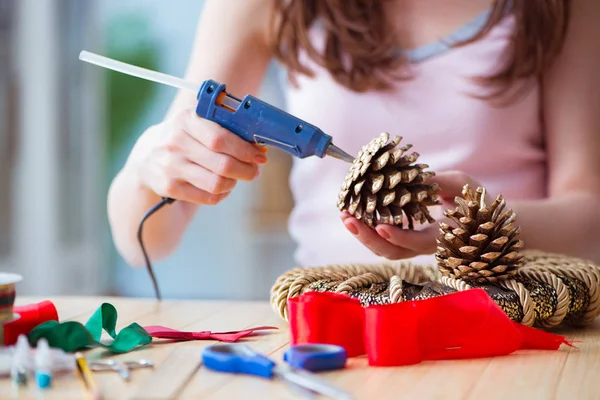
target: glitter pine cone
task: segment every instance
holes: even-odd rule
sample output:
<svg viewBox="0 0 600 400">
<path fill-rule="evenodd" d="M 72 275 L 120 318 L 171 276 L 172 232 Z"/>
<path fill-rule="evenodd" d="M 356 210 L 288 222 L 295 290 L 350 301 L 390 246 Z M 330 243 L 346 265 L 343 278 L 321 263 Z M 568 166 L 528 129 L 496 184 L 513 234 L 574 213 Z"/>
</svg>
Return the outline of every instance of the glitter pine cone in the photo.
<svg viewBox="0 0 600 400">
<path fill-rule="evenodd" d="M 445 222 L 440 222 L 440 235 L 437 240 L 438 247 L 435 256 L 440 271 L 443 275 L 456 279 L 460 279 L 468 283 L 491 283 L 514 278 L 518 268 L 523 259 L 519 252 L 523 245 L 523 241 L 516 238 L 520 233 L 520 227 L 514 225 L 517 216 L 511 209 L 505 210 L 506 204 L 505 199 L 500 195 L 488 206 L 485 201 L 486 193 L 485 188 L 478 187 L 474 194 L 469 186 L 465 185 L 462 192 L 463 197 L 456 197 L 455 202 L 457 206 L 454 210 L 446 210 L 444 214 L 458 225 L 455 229 Z"/>
<path fill-rule="evenodd" d="M 416 152 L 408 153 L 413 145 L 409 144 L 399 147 L 402 137 L 398 136 L 389 141 L 389 134 L 384 132 L 364 146 L 350 168 L 339 194 L 337 206 L 341 211 L 346 211 L 370 227 L 380 224 L 386 224 L 413 229 L 415 221 L 422 224 L 435 222 L 427 207 L 441 204 L 438 194 L 440 187 L 436 184 L 428 184 L 427 181 L 436 174 L 430 171 L 423 171 L 430 166 L 426 164 L 415 164 L 419 156 Z"/>
</svg>

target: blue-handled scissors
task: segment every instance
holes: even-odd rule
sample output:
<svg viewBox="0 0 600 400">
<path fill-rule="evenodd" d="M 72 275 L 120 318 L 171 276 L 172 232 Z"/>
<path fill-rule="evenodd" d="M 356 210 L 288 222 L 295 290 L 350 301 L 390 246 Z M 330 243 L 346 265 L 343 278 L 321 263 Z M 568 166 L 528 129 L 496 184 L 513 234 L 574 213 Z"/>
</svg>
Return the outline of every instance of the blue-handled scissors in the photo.
<svg viewBox="0 0 600 400">
<path fill-rule="evenodd" d="M 335 399 L 353 399 L 350 394 L 321 379 L 307 370 L 294 367 L 293 365 L 277 365 L 274 361 L 263 355 L 256 352 L 244 344 L 219 344 L 205 348 L 202 354 L 202 363 L 208 368 L 215 371 L 230 373 L 248 374 L 268 378 L 280 378 L 288 383 L 299 386 L 311 392 L 317 393 Z M 311 353 L 307 348 L 294 352 L 294 357 L 287 356 L 297 365 L 306 365 L 311 364 L 299 360 L 298 354 L 307 354 Z M 320 348 L 314 347 L 311 352 L 313 356 L 319 353 L 325 360 L 333 348 Z M 339 357 L 338 349 L 336 349 L 336 357 Z M 328 361 L 329 369 L 331 368 L 332 363 Z"/>
<path fill-rule="evenodd" d="M 345 349 L 340 346 L 325 344 L 304 344 L 293 346 L 284 353 L 284 361 L 293 367 L 299 369 L 308 370 L 314 372 L 335 370 L 344 368 L 347 360 L 347 354 Z"/>
</svg>

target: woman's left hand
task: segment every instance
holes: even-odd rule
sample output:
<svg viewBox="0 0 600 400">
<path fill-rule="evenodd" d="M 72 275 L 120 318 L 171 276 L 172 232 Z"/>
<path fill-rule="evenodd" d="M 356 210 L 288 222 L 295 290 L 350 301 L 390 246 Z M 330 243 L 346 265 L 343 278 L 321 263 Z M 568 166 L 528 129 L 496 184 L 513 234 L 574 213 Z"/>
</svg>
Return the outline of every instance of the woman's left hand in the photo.
<svg viewBox="0 0 600 400">
<path fill-rule="evenodd" d="M 423 254 L 431 254 L 435 252 L 437 247 L 436 240 L 439 230 L 440 219 L 436 218 L 436 222 L 421 230 L 408 230 L 385 224 L 379 225 L 374 229 L 367 226 L 362 222 L 346 212 L 342 212 L 341 218 L 346 228 L 361 242 L 377 255 L 391 260 L 411 258 Z M 453 172 L 441 172 L 431 179 L 431 183 L 438 183 L 441 189 L 439 194 L 443 204 L 437 207 L 451 208 L 455 197 L 461 196 L 463 187 L 466 183 L 474 190 L 480 185 L 476 180 L 464 173 L 451 171 Z"/>
</svg>

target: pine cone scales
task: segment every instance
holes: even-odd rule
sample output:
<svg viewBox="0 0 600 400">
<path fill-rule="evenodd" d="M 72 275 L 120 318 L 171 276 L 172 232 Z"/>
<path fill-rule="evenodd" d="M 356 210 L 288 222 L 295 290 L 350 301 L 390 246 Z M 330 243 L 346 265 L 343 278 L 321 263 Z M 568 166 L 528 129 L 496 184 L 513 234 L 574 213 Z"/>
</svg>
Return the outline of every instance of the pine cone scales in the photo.
<svg viewBox="0 0 600 400">
<path fill-rule="evenodd" d="M 444 222 L 440 222 L 440 236 L 437 240 L 438 246 L 435 256 L 441 273 L 452 278 L 459 279 L 471 283 L 477 283 L 496 282 L 514 277 L 517 273 L 517 269 L 523 258 L 519 253 L 524 243 L 516 238 L 520 232 L 520 227 L 514 225 L 516 214 L 511 210 L 505 210 L 506 204 L 504 199 L 500 194 L 489 207 L 485 201 L 486 190 L 480 187 L 473 193 L 469 186 L 465 185 L 462 192 L 464 198 L 457 197 L 455 201 L 457 205 L 456 210 L 447 210 L 444 214 L 455 222 L 459 226 L 454 228 Z"/>
<path fill-rule="evenodd" d="M 368 226 L 373 227 L 379 224 L 389 224 L 403 227 L 403 214 L 408 222 L 408 229 L 414 229 L 414 220 L 422 224 L 436 222 L 426 207 L 440 204 L 437 194 L 439 190 L 438 185 L 426 183 L 435 173 L 424 170 L 430 166 L 426 164 L 414 164 L 420 155 L 416 152 L 408 153 L 413 146 L 409 144 L 399 147 L 398 146 L 403 137 L 395 136 L 389 144 L 389 134 L 384 132 L 364 146 L 348 172 L 339 195 L 337 206 L 341 211 L 345 210 Z"/>
</svg>

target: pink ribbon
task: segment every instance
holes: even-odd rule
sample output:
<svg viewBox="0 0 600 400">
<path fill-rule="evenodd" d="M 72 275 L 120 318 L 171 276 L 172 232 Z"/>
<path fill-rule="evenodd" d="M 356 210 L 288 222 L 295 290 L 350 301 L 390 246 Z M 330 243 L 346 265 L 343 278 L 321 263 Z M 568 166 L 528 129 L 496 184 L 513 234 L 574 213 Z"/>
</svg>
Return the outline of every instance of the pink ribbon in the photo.
<svg viewBox="0 0 600 400">
<path fill-rule="evenodd" d="M 158 325 L 154 325 L 152 326 L 145 326 L 144 329 L 154 338 L 182 340 L 216 340 L 224 342 L 235 342 L 240 339 L 252 335 L 255 331 L 264 330 L 268 330 L 279 329 L 272 326 L 262 326 L 239 331 L 217 332 L 206 331 L 190 332 L 180 331 L 162 326 Z"/>
</svg>

